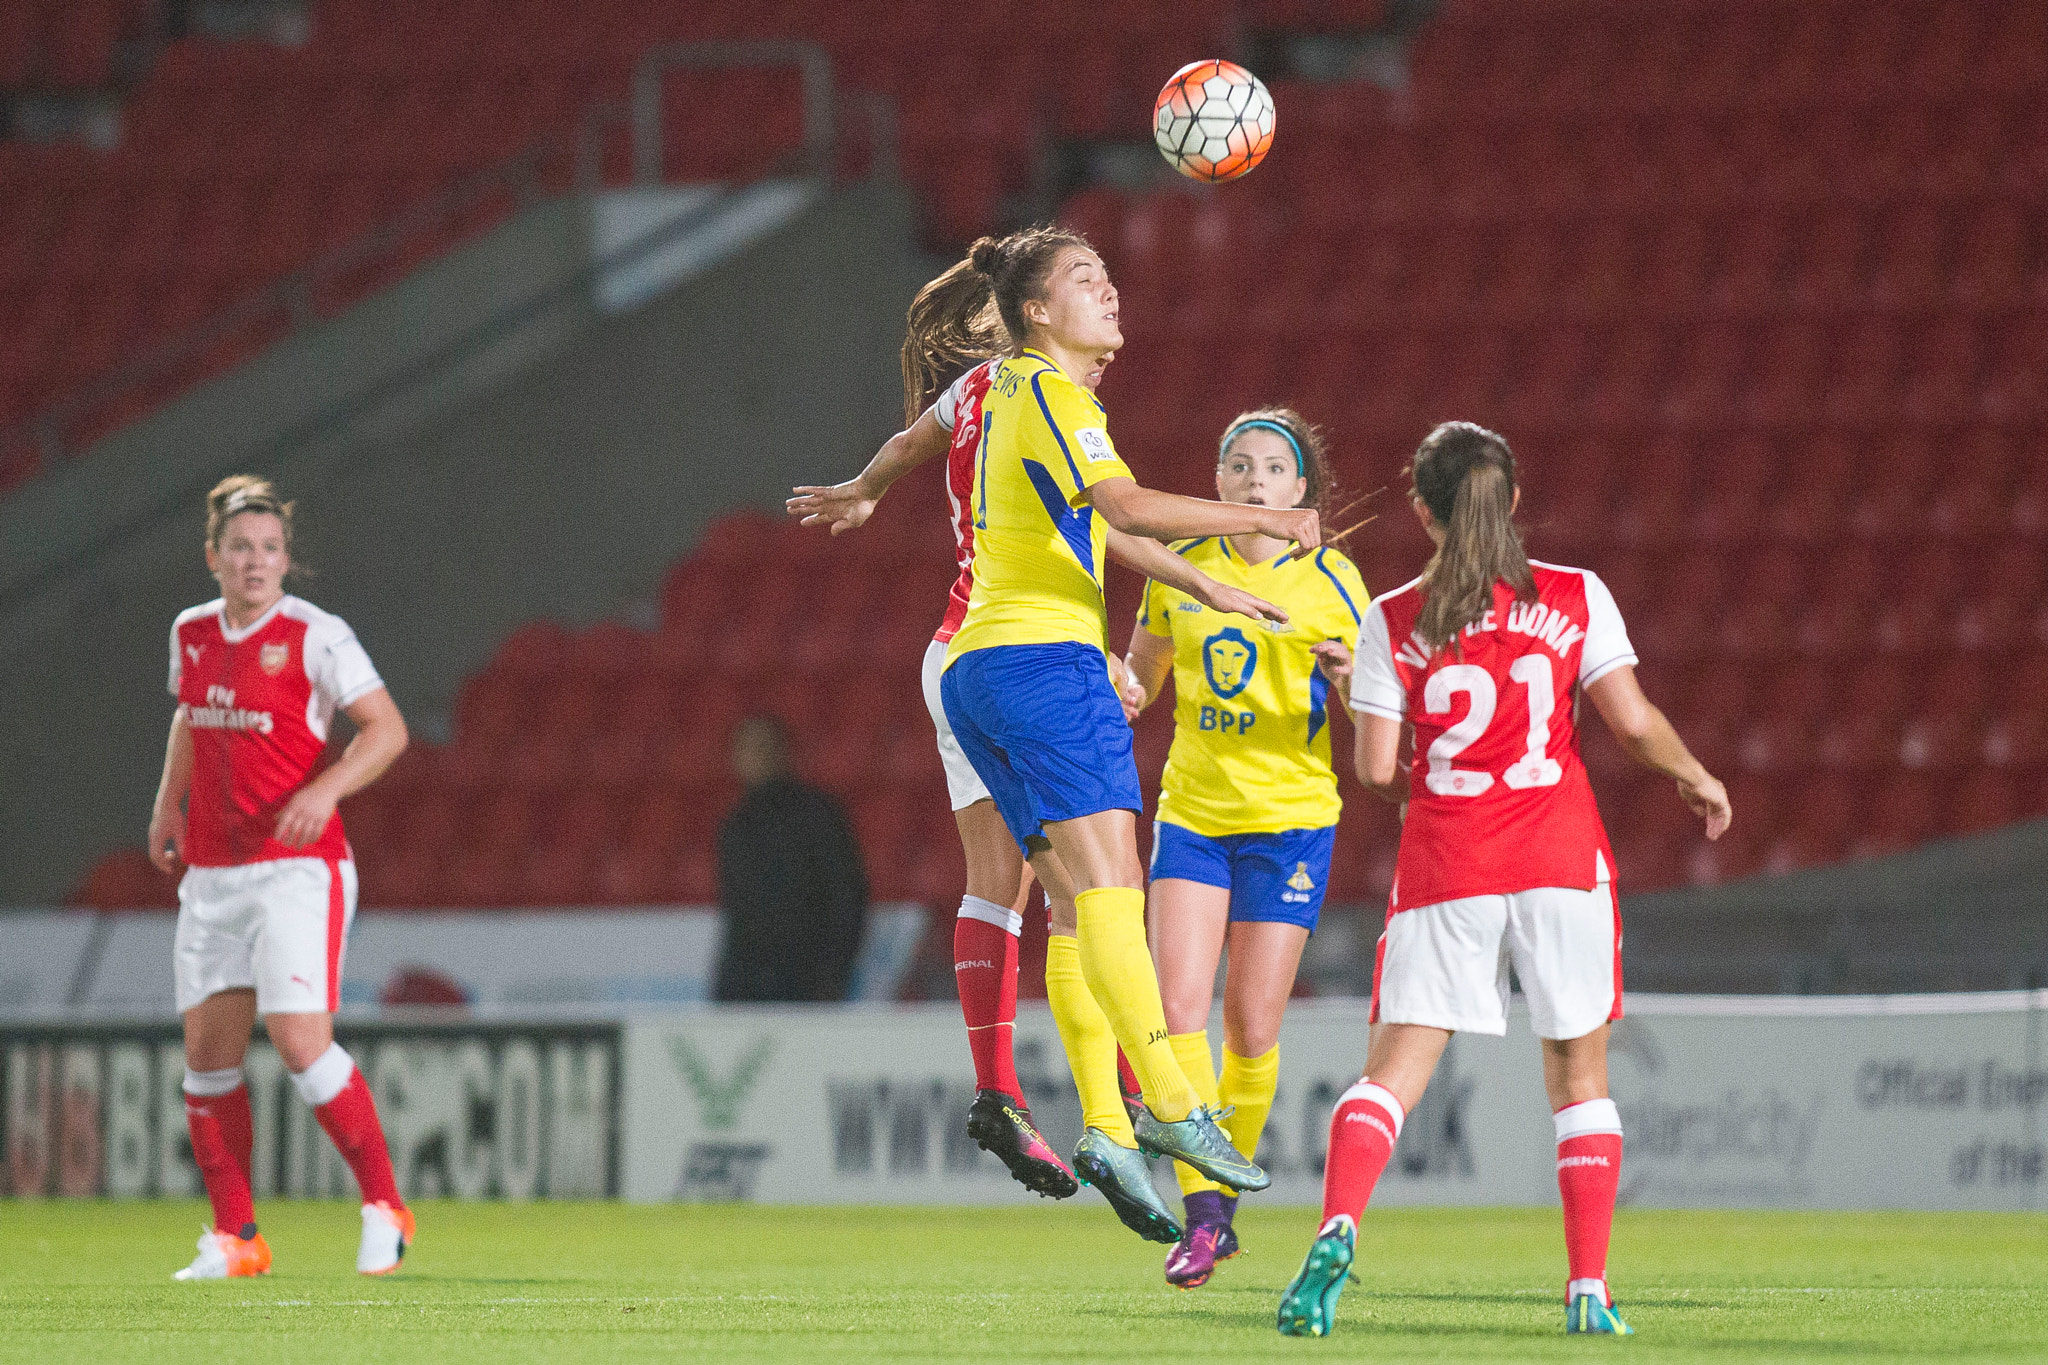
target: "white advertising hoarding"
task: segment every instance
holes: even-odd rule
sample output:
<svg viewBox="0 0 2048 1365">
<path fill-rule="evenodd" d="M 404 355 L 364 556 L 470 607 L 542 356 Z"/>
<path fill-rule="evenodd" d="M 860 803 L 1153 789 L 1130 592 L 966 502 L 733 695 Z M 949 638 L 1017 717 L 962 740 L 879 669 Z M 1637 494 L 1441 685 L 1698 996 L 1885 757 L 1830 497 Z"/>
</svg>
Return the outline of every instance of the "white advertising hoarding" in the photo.
<svg viewBox="0 0 2048 1365">
<path fill-rule="evenodd" d="M 1611 1082 L 1627 1131 L 1622 1197 L 1639 1205 L 1674 1207 L 2038 1209 L 2048 1205 L 2042 1124 L 2048 1105 L 2048 992 L 1914 998 L 1635 997 L 1613 1037 Z M 724 1010 L 632 1019 L 624 1037 L 620 1192 L 633 1200 L 745 1200 L 782 1203 L 989 1203 L 1031 1199 L 963 1134 L 973 1078 L 957 1010 L 931 1006 L 886 1009 Z M 1543 1204 L 1555 1200 L 1553 1132 L 1540 1078 L 1540 1053 L 1518 1009 L 1505 1039 L 1459 1036 L 1404 1135 L 1377 1199 L 1401 1204 Z M 1283 1029 L 1279 1093 L 1259 1156 L 1274 1176 L 1270 1203 L 1317 1201 L 1328 1116 L 1335 1097 L 1360 1073 L 1368 1031 L 1364 1002 L 1298 1002 Z M 1039 1124 L 1063 1152 L 1077 1140 L 1078 1108 L 1049 1014 L 1028 1009 L 1017 1023 L 1019 1070 Z"/>
</svg>

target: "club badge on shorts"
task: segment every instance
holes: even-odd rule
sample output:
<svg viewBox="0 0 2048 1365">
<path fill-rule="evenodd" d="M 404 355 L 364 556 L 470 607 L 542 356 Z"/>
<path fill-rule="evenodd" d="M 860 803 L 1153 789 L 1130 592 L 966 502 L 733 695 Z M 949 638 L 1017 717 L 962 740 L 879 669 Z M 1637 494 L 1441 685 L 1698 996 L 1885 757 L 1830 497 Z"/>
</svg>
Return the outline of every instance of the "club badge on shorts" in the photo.
<svg viewBox="0 0 2048 1365">
<path fill-rule="evenodd" d="M 1295 872 L 1286 880 L 1285 885 L 1290 889 L 1282 892 L 1279 897 L 1283 903 L 1307 905 L 1311 902 L 1315 884 L 1313 878 L 1308 874 L 1306 861 L 1298 861 Z"/>
<path fill-rule="evenodd" d="M 259 663 L 265 673 L 274 676 L 282 672 L 290 660 L 290 644 L 285 642 L 263 644 L 259 654 Z"/>
</svg>

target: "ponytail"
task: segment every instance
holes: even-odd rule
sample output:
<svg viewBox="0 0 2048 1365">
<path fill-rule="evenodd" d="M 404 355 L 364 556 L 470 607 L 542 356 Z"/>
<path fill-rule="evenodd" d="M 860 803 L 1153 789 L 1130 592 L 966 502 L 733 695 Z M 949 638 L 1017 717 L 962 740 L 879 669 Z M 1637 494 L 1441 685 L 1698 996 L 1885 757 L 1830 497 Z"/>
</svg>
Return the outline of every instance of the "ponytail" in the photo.
<svg viewBox="0 0 2048 1365">
<path fill-rule="evenodd" d="M 1459 631 L 1482 619 L 1493 603 L 1496 582 L 1507 582 L 1521 602 L 1533 601 L 1537 593 L 1526 553 L 1512 517 L 1516 487 L 1513 456 L 1503 437 L 1471 422 L 1452 422 L 1439 425 L 1421 444 L 1411 467 L 1415 496 L 1424 502 L 1446 535 L 1423 574 L 1427 594 L 1416 629 L 1432 652 L 1455 639 Z"/>
<path fill-rule="evenodd" d="M 944 388 L 966 370 L 1009 349 L 1009 338 L 997 312 L 990 280 L 975 268 L 972 256 L 962 259 L 917 291 L 906 316 L 906 334 L 901 353 L 906 426 L 914 422 Z"/>
<path fill-rule="evenodd" d="M 981 237 L 969 249 L 965 257 L 919 290 L 908 311 L 902 355 L 906 424 L 913 422 L 949 383 L 977 363 L 1022 350 L 1027 330 L 1022 311 L 1024 301 L 1040 297 L 1059 252 L 1069 247 L 1093 250 L 1081 234 L 1053 225 L 1040 225 L 997 238 Z"/>
</svg>

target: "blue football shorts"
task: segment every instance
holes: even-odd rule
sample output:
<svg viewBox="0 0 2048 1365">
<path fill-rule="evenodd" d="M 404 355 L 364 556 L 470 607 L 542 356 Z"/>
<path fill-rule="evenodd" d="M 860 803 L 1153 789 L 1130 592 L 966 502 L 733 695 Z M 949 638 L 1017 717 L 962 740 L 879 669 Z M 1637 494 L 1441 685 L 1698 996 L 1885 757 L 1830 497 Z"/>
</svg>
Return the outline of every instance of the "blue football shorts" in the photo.
<svg viewBox="0 0 2048 1365">
<path fill-rule="evenodd" d="M 1133 754 L 1131 730 L 1109 677 L 1102 650 L 1076 642 L 988 647 L 963 654 L 945 670 L 940 683 L 941 700 L 956 739 L 1021 848 L 1048 824 L 1119 808 L 1141 812 L 1143 801 Z"/>
<path fill-rule="evenodd" d="M 1208 837 L 1162 820 L 1156 823 L 1150 878 L 1178 878 L 1230 890 L 1229 922 L 1277 922 L 1294 924 L 1314 932 L 1323 902 L 1333 853 L 1335 827 Z"/>
</svg>

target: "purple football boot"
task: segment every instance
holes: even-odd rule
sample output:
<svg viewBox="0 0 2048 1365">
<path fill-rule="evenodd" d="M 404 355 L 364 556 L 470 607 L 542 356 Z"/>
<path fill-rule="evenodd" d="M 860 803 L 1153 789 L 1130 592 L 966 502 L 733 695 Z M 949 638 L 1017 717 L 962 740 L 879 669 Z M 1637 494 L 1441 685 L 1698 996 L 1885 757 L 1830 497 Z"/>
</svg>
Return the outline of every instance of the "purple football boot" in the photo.
<svg viewBox="0 0 2048 1365">
<path fill-rule="evenodd" d="M 1231 1222 L 1236 1200 L 1214 1191 L 1199 1191 L 1185 1196 L 1186 1233 L 1166 1257 L 1164 1272 L 1167 1283 L 1184 1290 L 1195 1289 L 1208 1281 L 1218 1263 L 1235 1257 L 1241 1250 Z"/>
</svg>

